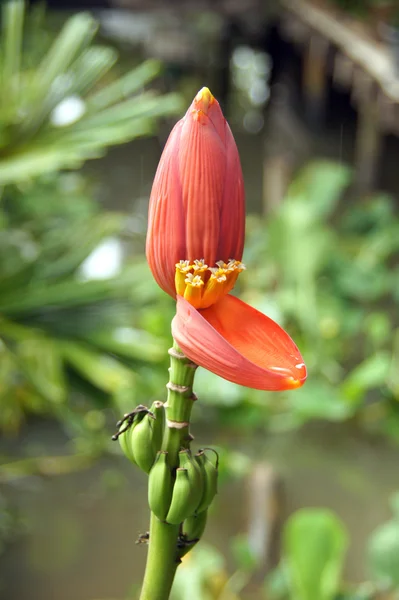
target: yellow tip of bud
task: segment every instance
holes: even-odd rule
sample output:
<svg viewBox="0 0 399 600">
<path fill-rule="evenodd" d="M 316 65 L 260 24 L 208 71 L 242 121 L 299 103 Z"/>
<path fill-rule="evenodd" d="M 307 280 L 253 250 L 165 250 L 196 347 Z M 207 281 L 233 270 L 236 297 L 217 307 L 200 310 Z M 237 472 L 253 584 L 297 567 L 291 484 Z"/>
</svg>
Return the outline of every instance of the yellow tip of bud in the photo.
<svg viewBox="0 0 399 600">
<path fill-rule="evenodd" d="M 207 114 L 209 106 L 213 104 L 214 100 L 214 97 L 210 91 L 208 87 L 203 87 L 197 94 L 195 98 L 195 102 L 197 105 L 197 109 L 201 110 L 203 113 Z"/>
</svg>

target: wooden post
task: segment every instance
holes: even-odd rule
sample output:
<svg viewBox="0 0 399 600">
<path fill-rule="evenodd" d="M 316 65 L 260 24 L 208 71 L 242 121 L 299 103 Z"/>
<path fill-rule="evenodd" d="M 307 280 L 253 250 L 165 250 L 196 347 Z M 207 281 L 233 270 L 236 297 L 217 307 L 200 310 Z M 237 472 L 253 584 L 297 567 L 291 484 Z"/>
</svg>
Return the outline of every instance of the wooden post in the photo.
<svg viewBox="0 0 399 600">
<path fill-rule="evenodd" d="M 362 194 L 367 193 L 374 189 L 376 182 L 378 163 L 381 150 L 381 142 L 382 138 L 379 114 L 379 86 L 374 82 L 371 79 L 359 95 L 358 93 L 358 121 L 356 138 L 355 159 L 355 190 Z"/>
<path fill-rule="evenodd" d="M 305 115 L 308 125 L 313 129 L 319 130 L 324 123 L 325 118 L 327 91 L 327 60 L 329 44 L 327 39 L 315 33 L 311 33 L 307 50 L 305 54 L 303 76 L 303 89 L 305 105 Z"/>
<path fill-rule="evenodd" d="M 263 196 L 262 200 L 263 214 L 265 216 L 275 213 L 279 207 L 286 193 L 292 175 L 293 167 L 293 157 L 288 152 L 275 155 L 268 154 L 264 157 L 263 166 Z"/>
<path fill-rule="evenodd" d="M 259 563 L 259 569 L 252 580 L 263 580 L 266 574 L 278 564 L 280 556 L 280 541 L 283 507 L 283 487 L 281 478 L 268 463 L 259 463 L 253 469 L 248 481 L 248 513 L 249 517 L 248 528 L 248 545 Z"/>
</svg>

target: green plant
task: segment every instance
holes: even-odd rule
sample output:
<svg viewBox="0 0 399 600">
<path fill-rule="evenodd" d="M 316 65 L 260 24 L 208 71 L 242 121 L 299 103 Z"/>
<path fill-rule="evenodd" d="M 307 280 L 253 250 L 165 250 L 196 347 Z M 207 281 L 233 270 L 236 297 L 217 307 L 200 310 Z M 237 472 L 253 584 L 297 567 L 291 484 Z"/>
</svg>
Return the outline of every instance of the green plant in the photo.
<svg viewBox="0 0 399 600">
<path fill-rule="evenodd" d="M 345 525 L 333 512 L 323 508 L 305 508 L 294 512 L 285 523 L 282 534 L 282 545 L 280 562 L 277 568 L 267 575 L 262 588 L 256 585 L 247 586 L 259 566 L 235 553 L 237 569 L 230 575 L 226 571 L 224 558 L 211 546 L 202 546 L 193 550 L 193 554 L 177 573 L 173 599 L 178 600 L 185 598 L 195 581 L 193 593 L 198 600 L 238 600 L 237 593 L 242 598 L 262 598 L 272 600 L 394 600 L 399 589 L 397 557 L 398 531 L 397 510 L 398 498 L 393 496 L 394 519 L 376 529 L 371 536 L 368 544 L 370 565 L 373 578 L 363 584 L 349 585 L 344 582 L 342 574 L 349 538 Z"/>
<path fill-rule="evenodd" d="M 60 169 L 80 166 L 84 160 L 100 156 L 107 147 L 153 132 L 157 117 L 179 111 L 180 101 L 176 94 L 159 96 L 143 88 L 160 72 L 160 63 L 150 60 L 120 77 L 113 68 L 118 54 L 111 48 L 91 44 L 98 25 L 89 14 L 83 13 L 70 18 L 57 36 L 43 35 L 43 15 L 40 11 L 28 13 L 22 0 L 12 0 L 2 5 L 2 38 L 0 51 L 0 183 L 2 192 L 0 203 L 0 429 L 16 432 L 26 413 L 32 412 L 57 417 L 75 438 L 78 450 L 99 451 L 105 444 L 103 408 L 114 402 L 124 411 L 132 397 L 140 393 L 148 362 L 162 362 L 162 339 L 156 339 L 140 327 L 141 316 L 152 327 L 146 306 L 158 297 L 157 289 L 142 276 L 146 268 L 141 260 L 122 261 L 108 278 L 88 280 L 81 265 L 106 243 L 116 245 L 122 255 L 124 244 L 130 241 L 126 215 L 102 211 L 93 198 L 93 191 L 83 176 L 75 173 L 60 173 Z"/>
<path fill-rule="evenodd" d="M 24 32 L 24 19 L 26 11 L 23 0 L 12 0 L 2 5 L 2 41 L 0 53 L 0 186 L 21 182 L 44 173 L 67 167 L 79 167 L 85 159 L 99 157 L 106 147 L 153 133 L 155 117 L 176 113 L 180 108 L 180 98 L 175 94 L 164 95 L 161 99 L 151 91 L 144 91 L 143 87 L 160 72 L 160 63 L 150 60 L 118 78 L 112 70 L 118 55 L 113 48 L 92 44 L 98 25 L 89 13 L 80 13 L 68 19 L 58 35 L 43 47 L 43 26 L 40 20 Z"/>
<path fill-rule="evenodd" d="M 285 527 L 283 541 L 284 567 L 291 596 L 300 600 L 331 600 L 336 597 L 341 583 L 341 572 L 348 541 L 348 537 L 344 527 L 337 517 L 329 511 L 321 509 L 304 509 L 295 513 L 288 521 Z"/>
<path fill-rule="evenodd" d="M 280 394 L 277 400 L 271 395 L 232 387 L 207 375 L 207 401 L 220 406 L 220 414 L 232 421 L 246 422 L 248 427 L 264 423 L 277 429 L 293 428 L 313 419 L 336 421 L 356 418 L 360 423 L 399 439 L 397 362 L 398 358 L 397 330 L 399 323 L 394 306 L 398 299 L 397 272 L 395 266 L 399 252 L 399 223 L 392 198 L 381 193 L 362 200 L 361 204 L 344 193 L 351 180 L 351 172 L 346 166 L 324 161 L 316 161 L 303 169 L 293 181 L 280 207 L 266 220 L 252 217 L 247 220 L 247 243 L 244 259 L 248 269 L 238 282 L 241 297 L 272 316 L 294 333 L 312 376 L 305 387 L 294 394 Z"/>
<path fill-rule="evenodd" d="M 370 571 L 377 582 L 389 588 L 399 588 L 399 496 L 397 493 L 392 499 L 392 504 L 393 518 L 385 523 L 375 530 L 369 541 L 368 548 Z"/>
<path fill-rule="evenodd" d="M 162 363 L 162 339 L 145 332 L 140 328 L 140 319 L 147 304 L 156 301 L 158 293 L 155 287 L 145 281 L 145 266 L 140 260 L 118 265 L 115 276 L 107 279 L 86 280 L 81 264 L 103 243 L 122 244 L 127 218 L 122 214 L 100 212 L 84 179 L 76 174 L 58 174 L 25 187 L 23 192 L 13 188 L 6 189 L 0 209 L 0 266 L 0 320 L 1 358 L 0 425 L 4 430 L 17 429 L 26 411 L 55 415 L 71 425 L 80 414 L 79 422 L 84 425 L 87 410 L 104 407 L 109 397 L 118 403 L 118 410 L 125 410 L 132 396 L 139 391 L 148 362 Z M 70 396 L 70 387 L 87 392 L 79 399 Z M 92 420 L 93 434 L 104 421 L 99 412 L 99 420 Z"/>
</svg>

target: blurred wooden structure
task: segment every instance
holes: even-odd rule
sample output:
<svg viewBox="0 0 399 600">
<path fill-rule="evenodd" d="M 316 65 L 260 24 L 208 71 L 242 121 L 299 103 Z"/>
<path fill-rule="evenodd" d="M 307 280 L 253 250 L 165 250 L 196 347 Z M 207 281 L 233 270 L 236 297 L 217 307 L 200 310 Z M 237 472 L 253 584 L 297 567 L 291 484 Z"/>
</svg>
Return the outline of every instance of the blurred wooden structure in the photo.
<svg viewBox="0 0 399 600">
<path fill-rule="evenodd" d="M 258 567 L 252 577 L 252 583 L 261 582 L 268 573 L 277 566 L 280 559 L 280 549 L 281 533 L 284 516 L 284 489 L 282 477 L 275 471 L 271 465 L 265 462 L 255 464 L 247 479 L 247 493 L 248 521 L 247 526 L 248 530 L 247 537 L 248 545 L 252 554 L 256 559 Z"/>
<path fill-rule="evenodd" d="M 211 74 L 215 72 L 213 89 L 225 109 L 230 90 L 229 60 L 236 43 L 266 48 L 270 24 L 278 21 L 281 36 L 299 48 L 303 57 L 302 86 L 308 125 L 319 129 L 324 122 L 330 78 L 334 85 L 348 91 L 358 114 L 355 160 L 355 186 L 357 192 L 364 193 L 375 187 L 383 137 L 387 133 L 399 135 L 399 73 L 389 49 L 375 38 L 355 19 L 329 4 L 328 0 L 279 0 L 275 4 L 259 0 L 160 0 L 103 0 L 107 5 L 118 10 L 106 11 L 102 24 L 106 34 L 118 29 L 123 39 L 141 43 L 145 54 L 158 57 L 176 67 L 193 68 L 200 72 L 204 81 L 212 80 Z M 292 127 L 288 116 L 285 124 L 276 137 L 277 142 L 272 154 L 264 158 L 264 207 L 266 212 L 273 210 L 279 203 L 295 166 L 295 138 L 301 138 L 301 152 L 304 146 L 301 125 L 297 128 Z M 198 29 L 191 25 L 192 15 L 202 12 L 207 16 L 208 21 L 198 36 Z M 285 135 L 287 143 L 278 142 Z M 85 0 L 90 5 L 95 0 Z"/>
<path fill-rule="evenodd" d="M 345 19 L 326 5 L 318 5 L 305 0 L 279 0 L 283 10 L 281 18 L 281 31 L 283 36 L 302 48 L 304 55 L 303 82 L 307 114 L 310 124 L 316 125 L 322 122 L 324 114 L 328 76 L 332 75 L 334 84 L 348 90 L 358 113 L 356 148 L 356 187 L 359 192 L 366 192 L 374 187 L 383 133 L 399 134 L 399 74 L 388 48 L 359 28 L 353 20 Z"/>
</svg>

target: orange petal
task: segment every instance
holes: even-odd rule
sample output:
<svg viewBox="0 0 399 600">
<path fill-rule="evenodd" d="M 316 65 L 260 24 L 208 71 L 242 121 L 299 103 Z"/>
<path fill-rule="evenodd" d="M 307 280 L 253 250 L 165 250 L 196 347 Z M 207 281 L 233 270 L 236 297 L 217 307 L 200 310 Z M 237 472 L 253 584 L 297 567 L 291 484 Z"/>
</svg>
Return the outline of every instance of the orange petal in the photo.
<svg viewBox="0 0 399 600">
<path fill-rule="evenodd" d="M 182 119 L 173 128 L 163 152 L 154 180 L 152 188 L 149 207 L 148 226 L 146 244 L 146 257 L 153 275 L 159 286 L 168 294 L 175 298 L 175 265 L 182 259 L 186 258 L 186 246 L 185 217 L 182 203 L 181 186 L 177 164 L 181 132 L 183 125 Z"/>
<path fill-rule="evenodd" d="M 219 136 L 208 115 L 201 111 L 199 118 L 196 109 L 189 110 L 183 121 L 179 146 L 179 166 L 182 200 L 186 218 L 186 233 L 187 255 L 181 258 L 191 261 L 204 258 L 206 263 L 213 266 L 219 258 L 217 254 L 220 232 L 220 216 L 226 173 L 226 150 Z M 225 121 L 219 108 L 221 118 Z"/>
<path fill-rule="evenodd" d="M 233 258 L 240 261 L 242 257 L 243 253 L 245 233 L 245 196 L 244 183 L 240 160 L 236 144 L 232 133 L 228 124 L 226 122 L 226 175 L 220 214 L 220 234 L 217 255 L 219 260 L 227 261 Z"/>
<path fill-rule="evenodd" d="M 284 390 L 300 387 L 306 380 L 306 368 L 298 348 L 286 332 L 274 321 L 235 297 L 228 295 L 210 308 L 198 311 L 180 296 L 177 296 L 177 313 L 172 323 L 172 335 L 186 356 L 195 363 L 228 380 L 247 387 L 265 390 Z"/>
</svg>

